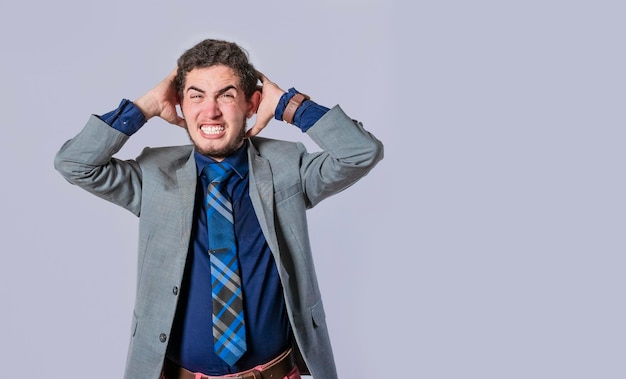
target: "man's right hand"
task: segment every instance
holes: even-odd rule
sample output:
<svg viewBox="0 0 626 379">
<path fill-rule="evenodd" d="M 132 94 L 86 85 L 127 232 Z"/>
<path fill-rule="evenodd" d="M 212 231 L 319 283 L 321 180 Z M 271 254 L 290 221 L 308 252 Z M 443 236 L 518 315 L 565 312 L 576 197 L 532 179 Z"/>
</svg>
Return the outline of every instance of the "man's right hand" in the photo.
<svg viewBox="0 0 626 379">
<path fill-rule="evenodd" d="M 145 94 L 138 98 L 134 103 L 142 112 L 147 120 L 155 116 L 159 117 L 171 124 L 186 128 L 185 120 L 178 115 L 176 107 L 179 103 L 175 85 L 175 80 L 177 73 L 177 69 L 174 69 L 169 75 L 156 86 Z"/>
</svg>

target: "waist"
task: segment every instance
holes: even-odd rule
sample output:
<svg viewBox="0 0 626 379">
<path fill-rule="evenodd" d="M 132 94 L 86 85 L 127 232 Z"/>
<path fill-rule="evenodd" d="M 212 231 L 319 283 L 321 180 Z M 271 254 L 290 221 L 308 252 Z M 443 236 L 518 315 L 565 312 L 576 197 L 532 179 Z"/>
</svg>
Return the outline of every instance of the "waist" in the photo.
<svg viewBox="0 0 626 379">
<path fill-rule="evenodd" d="M 200 373 L 190 371 L 177 365 L 166 358 L 163 367 L 163 373 L 164 379 L 271 379 L 284 378 L 293 370 L 296 365 L 292 350 L 290 348 L 271 361 L 248 370 L 233 374 L 221 376 L 211 376 Z"/>
</svg>

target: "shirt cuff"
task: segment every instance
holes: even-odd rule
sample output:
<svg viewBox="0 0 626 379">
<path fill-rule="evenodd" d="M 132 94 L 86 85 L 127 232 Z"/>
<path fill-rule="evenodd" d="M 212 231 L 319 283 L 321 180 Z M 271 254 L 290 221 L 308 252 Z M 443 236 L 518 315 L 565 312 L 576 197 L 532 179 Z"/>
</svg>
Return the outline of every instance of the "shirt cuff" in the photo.
<svg viewBox="0 0 626 379">
<path fill-rule="evenodd" d="M 101 116 L 96 116 L 115 129 L 129 136 L 130 136 L 139 130 L 147 121 L 144 115 L 134 103 L 127 99 L 123 99 L 119 104 L 118 108 Z"/>
<path fill-rule="evenodd" d="M 301 129 L 302 132 L 305 132 L 317 122 L 329 109 L 316 103 L 311 100 L 305 100 L 297 110 L 294 116 L 293 124 Z M 283 114 L 289 101 L 298 91 L 293 87 L 283 94 L 276 108 L 274 117 L 276 120 L 283 121 Z"/>
</svg>

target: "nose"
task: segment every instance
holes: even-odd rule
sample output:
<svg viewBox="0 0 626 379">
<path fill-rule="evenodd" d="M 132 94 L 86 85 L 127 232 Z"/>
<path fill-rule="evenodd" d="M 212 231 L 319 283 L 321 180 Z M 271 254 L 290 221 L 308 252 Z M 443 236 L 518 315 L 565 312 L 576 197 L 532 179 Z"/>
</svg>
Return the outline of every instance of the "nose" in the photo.
<svg viewBox="0 0 626 379">
<path fill-rule="evenodd" d="M 211 99 L 207 99 L 204 103 L 204 105 L 202 109 L 202 113 L 207 117 L 211 119 L 219 118 L 222 114 L 220 109 L 219 104 L 216 100 Z"/>
</svg>

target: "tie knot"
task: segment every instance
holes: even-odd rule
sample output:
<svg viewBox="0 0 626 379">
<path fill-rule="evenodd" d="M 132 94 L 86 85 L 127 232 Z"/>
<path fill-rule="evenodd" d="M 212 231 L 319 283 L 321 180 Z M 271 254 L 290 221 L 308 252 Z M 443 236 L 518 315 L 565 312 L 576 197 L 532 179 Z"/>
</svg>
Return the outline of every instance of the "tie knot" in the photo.
<svg viewBox="0 0 626 379">
<path fill-rule="evenodd" d="M 229 164 L 221 162 L 210 163 L 210 164 L 206 165 L 202 172 L 205 177 L 211 182 L 221 182 L 226 180 L 233 170 Z"/>
</svg>

